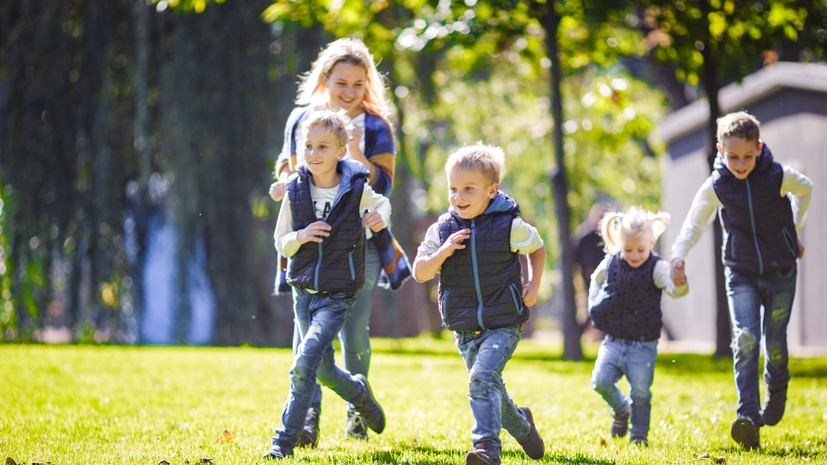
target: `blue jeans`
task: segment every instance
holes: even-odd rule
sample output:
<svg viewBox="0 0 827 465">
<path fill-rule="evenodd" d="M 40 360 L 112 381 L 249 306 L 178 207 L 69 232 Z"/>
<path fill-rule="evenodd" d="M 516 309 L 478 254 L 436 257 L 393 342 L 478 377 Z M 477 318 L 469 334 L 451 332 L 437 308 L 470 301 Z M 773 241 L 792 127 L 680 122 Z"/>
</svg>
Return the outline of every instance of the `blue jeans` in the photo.
<svg viewBox="0 0 827 465">
<path fill-rule="evenodd" d="M 765 360 L 763 375 L 769 391 L 785 390 L 790 378 L 788 363 L 787 328 L 790 318 L 796 287 L 797 266 L 793 265 L 787 269 L 761 277 L 750 276 L 726 269 L 726 287 L 731 320 L 733 328 L 733 342 L 732 340 L 734 375 L 738 399 L 737 416 L 752 419 L 756 424 L 759 419 L 759 387 L 758 368 L 760 345 L 764 344 Z"/>
<path fill-rule="evenodd" d="M 351 316 L 345 322 L 339 333 L 345 369 L 352 374 L 364 374 L 367 378 L 371 355 L 369 328 L 370 315 L 379 277 L 381 272 L 381 264 L 379 254 L 372 241 L 368 241 L 366 257 L 365 285 L 356 295 L 356 299 L 351 310 Z M 317 382 L 315 389 L 311 406 L 320 411 L 321 401 L 321 389 Z M 294 323 L 293 348 L 294 354 L 301 341 L 301 336 L 298 323 Z"/>
<path fill-rule="evenodd" d="M 531 425 L 509 396 L 502 378 L 502 372 L 506 363 L 511 357 L 520 339 L 521 326 L 511 326 L 478 332 L 455 331 L 456 344 L 469 372 L 469 397 L 471 409 L 475 422 L 472 428 L 472 440 L 475 445 L 482 442 L 486 442 L 487 447 L 499 454 L 501 450 L 500 431 L 504 427 L 514 438 L 523 439 L 531 432 Z"/>
<path fill-rule="evenodd" d="M 317 379 L 349 403 L 357 403 L 364 397 L 363 386 L 350 373 L 334 365 L 334 351 L 332 343 L 340 329 L 348 318 L 356 298 L 355 294 L 347 293 L 310 293 L 298 288 L 293 288 L 294 311 L 295 319 L 301 335 L 301 341 L 295 349 L 293 361 L 290 372 L 290 388 L 288 398 L 282 414 L 282 427 L 276 429 L 273 444 L 288 450 L 292 450 L 303 427 L 306 414 L 313 397 Z"/>
<path fill-rule="evenodd" d="M 602 396 L 614 412 L 625 412 L 631 407 L 631 439 L 647 439 L 650 423 L 651 401 L 652 395 L 650 390 L 654 379 L 654 371 L 657 354 L 657 340 L 644 342 L 619 339 L 606 334 L 600 346 L 592 375 L 592 388 Z M 630 397 L 623 394 L 616 384 L 624 374 L 630 385 Z"/>
</svg>

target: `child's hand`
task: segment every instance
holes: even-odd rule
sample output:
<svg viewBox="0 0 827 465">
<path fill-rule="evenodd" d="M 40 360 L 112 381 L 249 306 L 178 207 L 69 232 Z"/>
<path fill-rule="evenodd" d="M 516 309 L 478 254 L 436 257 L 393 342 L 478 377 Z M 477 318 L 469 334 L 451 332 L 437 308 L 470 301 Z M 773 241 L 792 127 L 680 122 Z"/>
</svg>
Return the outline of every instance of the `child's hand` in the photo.
<svg viewBox="0 0 827 465">
<path fill-rule="evenodd" d="M 350 150 L 351 154 L 358 152 L 359 148 L 359 144 L 363 133 L 363 127 L 356 126 L 352 129 L 350 137 L 348 141 L 348 146 Z"/>
<path fill-rule="evenodd" d="M 378 212 L 374 211 L 372 212 L 364 213 L 363 220 L 364 226 L 371 229 L 373 232 L 377 232 L 383 229 L 383 223 L 381 215 Z"/>
<path fill-rule="evenodd" d="M 684 261 L 678 258 L 674 258 L 671 262 L 670 276 L 675 286 L 682 286 L 686 285 L 685 265 Z"/>
<path fill-rule="evenodd" d="M 537 290 L 533 282 L 529 282 L 523 285 L 522 296 L 523 301 L 526 306 L 529 307 L 533 306 L 537 300 Z"/>
<path fill-rule="evenodd" d="M 274 201 L 278 201 L 282 200 L 286 192 L 286 183 L 277 181 L 272 183 L 269 189 L 269 195 Z"/>
<path fill-rule="evenodd" d="M 465 245 L 461 243 L 470 237 L 470 229 L 462 229 L 450 235 L 437 251 L 437 253 L 443 254 L 446 258 L 452 256 L 455 250 L 464 249 Z"/>
<path fill-rule="evenodd" d="M 297 238 L 298 242 L 302 244 L 309 242 L 322 242 L 324 238 L 330 235 L 331 226 L 323 221 L 317 221 L 312 223 L 305 228 L 298 231 Z"/>
<path fill-rule="evenodd" d="M 797 258 L 802 259 L 804 254 L 805 248 L 803 244 L 799 238 L 798 243 L 798 253 Z"/>
</svg>

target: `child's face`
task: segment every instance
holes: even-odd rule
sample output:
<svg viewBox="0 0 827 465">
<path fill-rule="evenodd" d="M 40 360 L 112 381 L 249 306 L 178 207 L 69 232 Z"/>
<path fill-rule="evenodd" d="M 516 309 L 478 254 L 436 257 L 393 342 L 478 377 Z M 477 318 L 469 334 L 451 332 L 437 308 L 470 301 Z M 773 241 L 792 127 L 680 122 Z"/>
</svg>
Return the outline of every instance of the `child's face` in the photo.
<svg viewBox="0 0 827 465">
<path fill-rule="evenodd" d="M 340 146 L 333 133 L 322 126 L 316 126 L 310 127 L 306 134 L 304 158 L 308 169 L 313 175 L 315 179 L 327 180 L 330 176 L 335 175 L 338 160 L 344 157 L 346 153 L 346 147 Z M 319 186 L 322 187 L 332 187 L 330 186 Z"/>
<path fill-rule="evenodd" d="M 367 72 L 362 66 L 344 62 L 340 62 L 335 65 L 327 76 L 325 76 L 325 84 L 328 90 L 330 105 L 335 108 L 345 110 L 351 119 L 363 112 L 361 105 L 366 93 Z"/>
<path fill-rule="evenodd" d="M 761 153 L 763 142 L 751 141 L 739 136 L 728 136 L 723 139 L 721 143 L 717 145 L 718 150 L 723 155 L 726 165 L 729 170 L 736 178 L 741 180 L 746 179 L 755 167 L 757 158 Z"/>
<path fill-rule="evenodd" d="M 643 234 L 632 237 L 623 237 L 622 250 L 623 259 L 633 268 L 637 268 L 643 264 L 649 257 L 655 243 L 654 238 L 647 234 Z"/>
<path fill-rule="evenodd" d="M 489 182 L 479 171 L 454 167 L 448 173 L 449 203 L 462 219 L 472 219 L 483 213 L 489 204 L 490 200 L 494 198 L 498 190 L 498 184 Z"/>
</svg>

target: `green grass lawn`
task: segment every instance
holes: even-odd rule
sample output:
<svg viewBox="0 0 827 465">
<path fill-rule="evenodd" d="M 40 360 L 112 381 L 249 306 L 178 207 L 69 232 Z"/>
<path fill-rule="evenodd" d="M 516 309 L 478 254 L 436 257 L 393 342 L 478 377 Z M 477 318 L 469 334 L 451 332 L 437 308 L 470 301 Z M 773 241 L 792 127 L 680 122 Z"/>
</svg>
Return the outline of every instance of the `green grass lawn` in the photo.
<svg viewBox="0 0 827 465">
<path fill-rule="evenodd" d="M 216 465 L 260 463 L 286 400 L 291 353 L 287 349 L 0 345 L 0 460 L 10 457 L 19 463 L 88 464 L 194 464 L 207 457 Z M 729 426 L 734 417 L 735 397 L 730 362 L 705 355 L 660 353 L 656 370 L 649 448 L 638 448 L 609 437 L 609 409 L 589 384 L 596 346 L 587 346 L 587 362 L 560 361 L 561 347 L 524 340 L 504 373 L 509 392 L 518 405 L 529 405 L 548 450 L 540 463 L 607 464 L 714 463 L 713 458 L 723 458 L 730 464 L 826 463 L 827 459 L 827 357 L 791 359 L 792 380 L 786 416 L 778 426 L 761 428 L 762 450 L 743 453 L 729 437 Z M 369 442 L 344 439 L 345 411 L 343 401 L 325 389 L 319 449 L 302 450 L 284 463 L 461 464 L 469 447 L 472 421 L 466 395 L 467 378 L 464 366 L 450 339 L 419 338 L 410 340 L 375 340 L 370 382 L 388 417 L 385 433 L 371 436 Z M 503 464 L 537 463 L 527 458 L 514 439 L 503 431 Z"/>
</svg>

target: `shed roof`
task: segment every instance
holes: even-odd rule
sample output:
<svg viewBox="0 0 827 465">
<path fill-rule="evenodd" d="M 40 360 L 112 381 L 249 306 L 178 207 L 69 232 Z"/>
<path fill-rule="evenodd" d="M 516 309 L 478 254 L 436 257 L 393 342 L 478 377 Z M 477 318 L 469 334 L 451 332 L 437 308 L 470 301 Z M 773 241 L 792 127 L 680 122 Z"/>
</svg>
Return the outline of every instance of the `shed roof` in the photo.
<svg viewBox="0 0 827 465">
<path fill-rule="evenodd" d="M 719 94 L 720 110 L 725 113 L 742 108 L 784 87 L 827 93 L 827 64 L 813 63 L 778 62 L 745 77 L 741 83 L 733 83 L 722 88 Z M 667 143 L 677 138 L 704 126 L 709 118 L 709 109 L 706 100 L 702 98 L 672 113 L 659 127 L 659 137 Z"/>
</svg>

